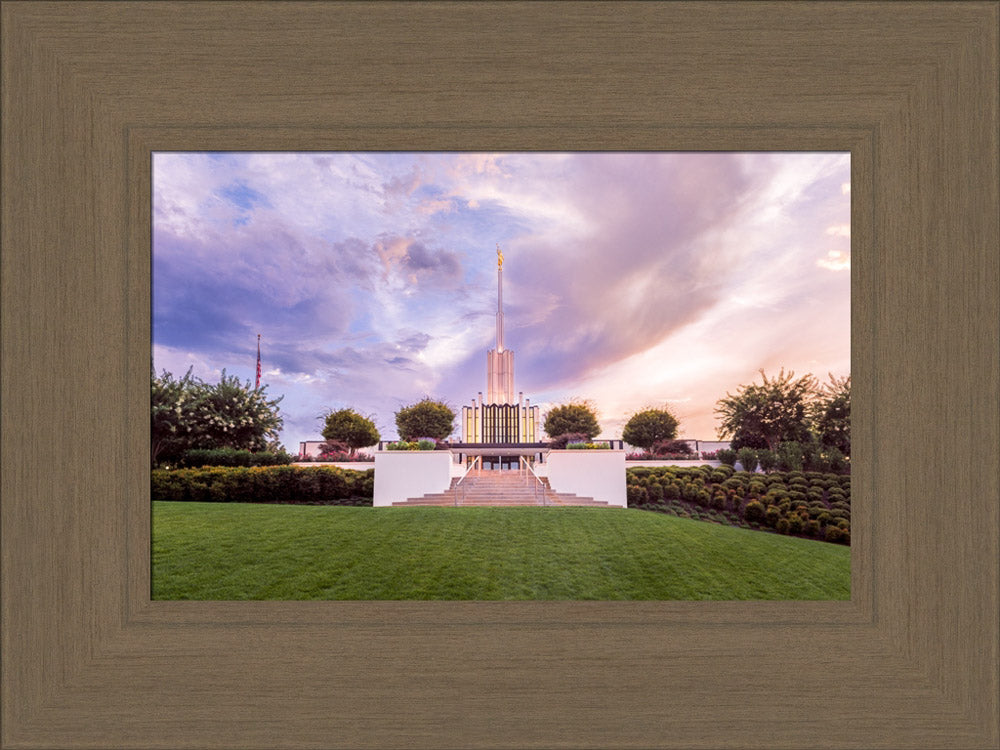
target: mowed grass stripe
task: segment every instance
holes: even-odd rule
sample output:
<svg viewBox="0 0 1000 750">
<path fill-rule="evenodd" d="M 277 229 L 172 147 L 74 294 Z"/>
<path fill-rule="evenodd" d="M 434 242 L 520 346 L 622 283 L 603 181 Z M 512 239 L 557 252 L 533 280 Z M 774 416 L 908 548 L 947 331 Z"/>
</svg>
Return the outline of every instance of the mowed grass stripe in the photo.
<svg viewBox="0 0 1000 750">
<path fill-rule="evenodd" d="M 839 545 L 746 530 L 636 510 L 588 508 L 372 508 L 170 502 L 154 502 L 153 507 L 152 598 L 157 599 L 235 600 L 672 600 L 785 599 L 844 600 L 850 597 L 850 549 Z"/>
</svg>

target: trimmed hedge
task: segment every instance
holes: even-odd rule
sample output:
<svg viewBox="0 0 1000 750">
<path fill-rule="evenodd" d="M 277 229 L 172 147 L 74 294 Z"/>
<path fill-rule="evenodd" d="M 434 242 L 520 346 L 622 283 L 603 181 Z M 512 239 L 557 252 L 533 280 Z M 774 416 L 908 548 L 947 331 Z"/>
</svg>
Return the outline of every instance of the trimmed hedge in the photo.
<svg viewBox="0 0 1000 750">
<path fill-rule="evenodd" d="M 240 450 L 229 448 L 219 448 L 217 449 L 192 449 L 185 451 L 179 462 L 182 467 L 191 468 L 206 466 L 242 467 L 287 465 L 292 463 L 293 457 L 284 451 L 277 452 Z"/>
<path fill-rule="evenodd" d="M 373 496 L 374 470 L 359 471 L 342 469 L 335 467 L 307 467 L 276 466 L 272 467 L 213 467 L 152 471 L 151 500 L 218 502 L 313 504 L 356 504 L 360 500 L 370 504 Z"/>
<path fill-rule="evenodd" d="M 628 506 L 705 520 L 846 544 L 850 544 L 850 486 L 842 477 L 814 472 L 776 472 L 768 475 L 704 468 L 666 466 L 627 468 L 626 473 Z"/>
</svg>

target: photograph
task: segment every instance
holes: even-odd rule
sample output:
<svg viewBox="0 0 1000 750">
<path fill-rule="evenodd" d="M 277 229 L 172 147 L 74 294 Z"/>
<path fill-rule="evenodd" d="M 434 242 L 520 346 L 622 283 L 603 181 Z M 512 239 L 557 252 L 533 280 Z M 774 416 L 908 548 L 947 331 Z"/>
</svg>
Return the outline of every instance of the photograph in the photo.
<svg viewBox="0 0 1000 750">
<path fill-rule="evenodd" d="M 152 598 L 212 600 L 850 600 L 851 157 L 848 152 L 163 152 L 152 153 L 151 412 Z"/>
<path fill-rule="evenodd" d="M 3 109 L 0 520 L 0 747 L 81 749 L 552 748 L 995 750 L 1000 746 L 1000 53 L 1000 3 L 875 1 L 871 3 L 569 2 L 192 2 L 1 2 Z"/>
</svg>

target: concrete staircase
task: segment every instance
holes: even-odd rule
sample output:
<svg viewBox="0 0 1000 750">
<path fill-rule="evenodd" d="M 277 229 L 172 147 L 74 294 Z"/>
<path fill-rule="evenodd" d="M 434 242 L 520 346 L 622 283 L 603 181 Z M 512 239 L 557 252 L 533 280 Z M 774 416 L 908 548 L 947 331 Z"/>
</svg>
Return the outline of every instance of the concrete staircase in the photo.
<svg viewBox="0 0 1000 750">
<path fill-rule="evenodd" d="M 591 497 L 583 497 L 570 493 L 555 492 L 549 485 L 546 477 L 540 482 L 531 474 L 525 475 L 517 471 L 473 470 L 459 483 L 459 478 L 453 478 L 450 487 L 443 492 L 427 494 L 401 502 L 394 502 L 393 506 L 488 506 L 507 507 L 530 506 L 581 506 L 608 507 L 607 501 L 596 501 Z"/>
</svg>

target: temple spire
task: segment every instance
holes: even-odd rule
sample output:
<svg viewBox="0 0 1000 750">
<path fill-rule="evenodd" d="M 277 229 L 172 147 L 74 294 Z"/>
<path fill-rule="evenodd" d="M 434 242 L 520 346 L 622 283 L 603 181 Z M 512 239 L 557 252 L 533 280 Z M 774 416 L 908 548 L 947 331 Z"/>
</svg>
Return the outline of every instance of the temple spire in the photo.
<svg viewBox="0 0 1000 750">
<path fill-rule="evenodd" d="M 502 277 L 503 255 L 498 243 L 497 245 L 498 267 L 498 307 L 496 321 L 496 327 L 497 329 L 496 336 L 497 341 L 496 352 L 504 352 L 503 327 L 502 292 Z"/>
</svg>

